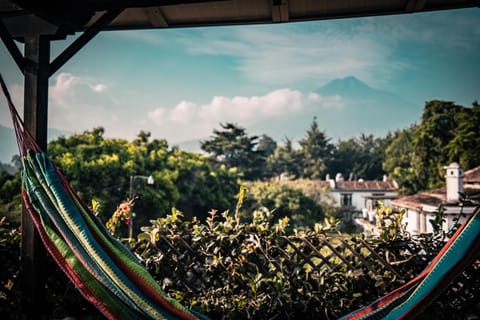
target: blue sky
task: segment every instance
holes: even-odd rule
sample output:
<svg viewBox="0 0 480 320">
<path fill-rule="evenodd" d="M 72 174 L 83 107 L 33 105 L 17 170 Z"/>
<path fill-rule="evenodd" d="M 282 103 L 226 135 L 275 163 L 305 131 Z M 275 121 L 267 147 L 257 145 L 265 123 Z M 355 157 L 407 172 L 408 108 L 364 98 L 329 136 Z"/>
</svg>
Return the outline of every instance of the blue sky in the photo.
<svg viewBox="0 0 480 320">
<path fill-rule="evenodd" d="M 103 32 L 89 43 L 50 79 L 49 127 L 77 133 L 103 125 L 107 136 L 131 139 L 141 130 L 150 131 L 155 138 L 165 138 L 171 143 L 208 137 L 219 124 L 230 121 L 245 127 L 249 133 L 265 133 L 275 137 L 301 138 L 298 132 L 307 130 L 313 118 L 304 115 L 316 115 L 320 126 L 334 140 L 370 132 L 343 113 L 340 121 L 327 121 L 346 105 L 342 96 L 321 96 L 312 92 L 332 80 L 353 75 L 372 87 L 393 93 L 417 106 L 419 111 L 412 115 L 412 123 L 417 120 L 425 102 L 432 99 L 445 99 L 466 106 L 480 99 L 480 8 L 402 15 L 280 24 L 184 29 Z M 1 42 L 0 47 L 1 71 L 11 91 L 18 109 L 23 109 L 23 83 L 21 75 Z M 52 48 L 53 57 L 75 38 L 71 36 L 65 41 L 55 42 Z M 0 106 L 0 124 L 11 127 L 6 106 Z M 392 131 L 405 125 L 386 118 L 375 121 L 391 124 Z M 385 132 L 372 128 L 371 132 L 381 134 Z"/>
</svg>

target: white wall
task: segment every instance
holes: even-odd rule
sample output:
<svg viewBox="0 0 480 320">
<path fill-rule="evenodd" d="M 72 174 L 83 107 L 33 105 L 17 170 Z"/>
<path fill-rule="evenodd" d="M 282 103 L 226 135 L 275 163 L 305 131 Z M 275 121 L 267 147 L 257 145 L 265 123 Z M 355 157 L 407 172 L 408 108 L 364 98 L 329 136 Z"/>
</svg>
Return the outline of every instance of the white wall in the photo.
<svg viewBox="0 0 480 320">
<path fill-rule="evenodd" d="M 371 196 L 375 193 L 384 193 L 376 191 L 374 192 L 370 191 L 366 192 L 350 191 L 344 191 L 336 190 L 331 194 L 339 207 L 341 203 L 341 195 L 351 193 L 352 195 L 352 205 L 356 211 L 360 211 L 361 212 L 363 208 L 365 208 L 365 196 Z M 397 196 L 397 192 L 384 192 L 385 196 L 389 197 L 393 197 Z M 387 199 L 382 200 L 385 206 L 390 206 L 390 201 L 391 200 Z"/>
</svg>

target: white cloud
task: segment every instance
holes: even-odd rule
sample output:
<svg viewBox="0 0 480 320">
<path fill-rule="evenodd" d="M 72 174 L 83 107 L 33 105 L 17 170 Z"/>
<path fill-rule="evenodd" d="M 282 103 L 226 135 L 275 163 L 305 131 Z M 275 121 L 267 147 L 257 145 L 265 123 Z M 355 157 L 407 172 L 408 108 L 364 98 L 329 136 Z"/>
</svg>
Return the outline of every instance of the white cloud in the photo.
<svg viewBox="0 0 480 320">
<path fill-rule="evenodd" d="M 80 77 L 67 72 L 60 72 L 55 78 L 53 84 L 49 89 L 49 94 L 50 100 L 53 105 L 57 107 L 65 107 L 69 104 L 82 93 L 88 88 L 91 91 L 98 93 L 104 93 L 107 89 L 107 85 L 100 83 L 95 83 L 95 81 L 91 79 Z"/>
<path fill-rule="evenodd" d="M 54 104 L 61 107 L 65 106 L 67 100 L 73 97 L 75 93 L 73 88 L 80 83 L 80 78 L 76 77 L 69 73 L 62 72 L 55 77 L 54 84 L 49 87 L 49 93 L 50 101 Z"/>
<path fill-rule="evenodd" d="M 354 32 L 333 26 L 327 27 L 319 23 L 310 23 L 311 29 L 306 31 L 305 27 L 279 27 L 253 26 L 233 28 L 224 30 L 206 31 L 199 33 L 194 37 L 183 38 L 185 45 L 192 54 L 224 55 L 236 57 L 239 70 L 248 77 L 256 81 L 273 85 L 287 85 L 296 81 L 315 80 L 320 83 L 347 76 L 353 75 L 373 84 L 379 83 L 405 66 L 394 63 L 389 57 L 394 49 L 391 41 L 377 41 L 376 33 L 368 32 Z"/>
<path fill-rule="evenodd" d="M 105 92 L 107 90 L 107 86 L 103 84 L 97 84 L 92 86 L 91 85 L 91 89 L 96 92 L 99 93 Z"/>
<path fill-rule="evenodd" d="M 323 97 L 315 93 L 305 95 L 296 90 L 286 88 L 272 91 L 262 96 L 253 96 L 249 97 L 241 96 L 230 97 L 216 96 L 207 104 L 200 105 L 189 101 L 182 101 L 172 108 L 158 107 L 148 113 L 148 117 L 155 126 L 153 130 L 156 134 L 174 142 L 205 137 L 211 134 L 213 128 L 218 127 L 218 123 L 234 122 L 246 127 L 268 121 L 297 115 L 309 108 L 316 107 L 326 109 L 339 109 L 343 107 L 343 100 L 339 97 Z"/>
<path fill-rule="evenodd" d="M 107 93 L 108 85 L 101 83 L 97 80 L 89 77 L 78 76 L 68 72 L 61 72 L 53 78 L 52 83 L 49 89 L 49 126 L 63 130 L 79 132 L 91 129 L 98 126 L 113 127 L 119 122 L 118 114 L 111 111 L 116 105 L 115 99 Z"/>
</svg>

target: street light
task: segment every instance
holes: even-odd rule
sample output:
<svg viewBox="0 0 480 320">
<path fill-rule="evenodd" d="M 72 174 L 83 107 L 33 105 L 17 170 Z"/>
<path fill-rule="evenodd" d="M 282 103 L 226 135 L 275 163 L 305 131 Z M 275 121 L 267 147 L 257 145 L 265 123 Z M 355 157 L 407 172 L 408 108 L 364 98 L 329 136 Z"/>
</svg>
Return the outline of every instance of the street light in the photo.
<svg viewBox="0 0 480 320">
<path fill-rule="evenodd" d="M 154 179 L 152 175 L 148 176 L 137 175 L 133 175 L 131 176 L 130 177 L 130 185 L 129 198 L 131 202 L 130 210 L 129 229 L 129 240 L 130 242 L 133 238 L 133 219 L 135 215 L 133 211 L 133 205 L 134 187 L 134 183 L 135 179 L 143 179 L 147 180 L 147 184 L 152 185 L 154 184 Z"/>
</svg>

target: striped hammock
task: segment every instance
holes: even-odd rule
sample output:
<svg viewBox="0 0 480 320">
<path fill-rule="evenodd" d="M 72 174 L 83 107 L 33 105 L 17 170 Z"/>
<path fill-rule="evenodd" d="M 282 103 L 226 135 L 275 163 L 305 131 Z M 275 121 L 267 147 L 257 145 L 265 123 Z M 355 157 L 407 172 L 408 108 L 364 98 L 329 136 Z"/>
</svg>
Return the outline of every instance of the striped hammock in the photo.
<svg viewBox="0 0 480 320">
<path fill-rule="evenodd" d="M 86 299 L 98 309 L 109 319 L 208 319 L 203 315 L 184 307 L 177 301 L 167 296 L 149 273 L 125 245 L 112 236 L 94 215 L 85 203 L 72 189 L 64 176 L 39 147 L 26 129 L 12 102 L 4 81 L 0 74 L 0 82 L 8 103 L 23 164 L 22 173 L 22 194 L 25 206 L 34 223 L 44 245 L 58 265 Z M 411 281 L 368 306 L 344 316 L 342 319 L 398 319 L 411 317 L 433 300 L 480 252 L 480 209 L 464 223 L 425 270 Z"/>
<path fill-rule="evenodd" d="M 63 175 L 38 146 L 26 129 L 12 102 L 3 79 L 0 74 L 0 81 L 10 109 L 22 160 L 22 194 L 24 203 L 46 249 L 62 270 L 86 299 L 90 302 L 109 319 L 207 319 L 207 317 L 186 308 L 177 301 L 167 296 L 155 280 L 125 245 L 111 235 L 86 205 L 72 189 Z"/>
</svg>

